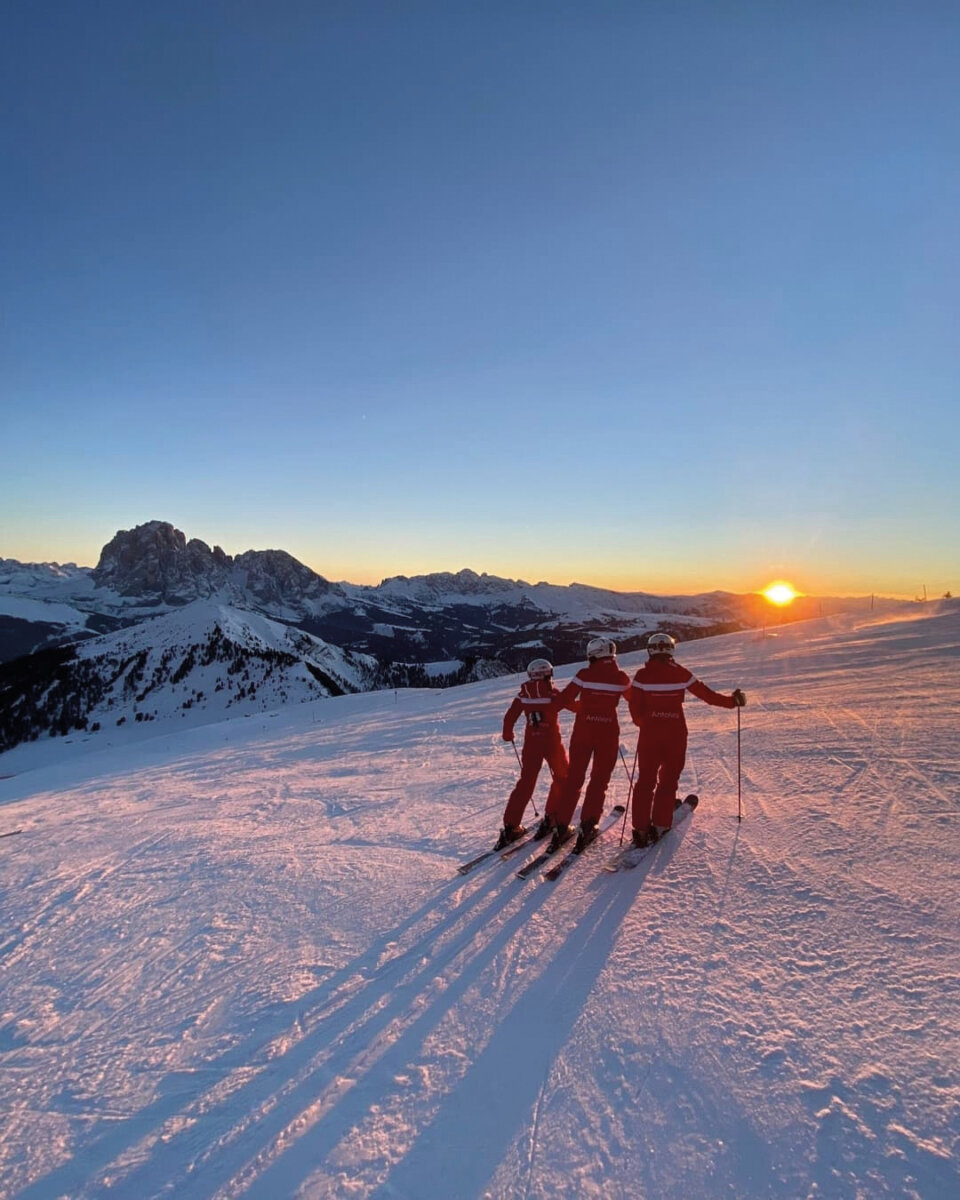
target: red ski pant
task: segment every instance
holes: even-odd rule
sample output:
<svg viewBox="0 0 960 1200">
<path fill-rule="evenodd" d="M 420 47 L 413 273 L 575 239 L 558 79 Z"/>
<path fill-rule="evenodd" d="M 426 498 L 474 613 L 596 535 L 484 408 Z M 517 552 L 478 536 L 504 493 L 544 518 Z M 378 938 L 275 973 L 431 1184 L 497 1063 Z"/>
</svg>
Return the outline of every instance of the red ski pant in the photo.
<svg viewBox="0 0 960 1200">
<path fill-rule="evenodd" d="M 514 826 L 521 825 L 526 807 L 533 795 L 543 761 L 548 763 L 553 779 L 546 803 L 546 812 L 551 815 L 559 800 L 562 787 L 567 775 L 568 762 L 559 727 L 541 731 L 541 728 L 528 726 L 524 736 L 523 748 L 521 754 L 521 773 L 517 783 L 509 796 L 503 817 L 504 824 Z"/>
<path fill-rule="evenodd" d="M 559 824 L 567 826 L 571 823 L 588 768 L 590 773 L 581 811 L 581 820 L 599 820 L 602 813 L 607 787 L 619 754 L 619 725 L 616 720 L 587 722 L 580 720 L 575 723 L 570 743 L 570 765 L 560 801 L 554 814 Z"/>
<path fill-rule="evenodd" d="M 639 733 L 637 756 L 637 776 L 632 795 L 632 827 L 642 833 L 652 824 L 664 828 L 671 828 L 679 778 L 684 766 L 687 742 L 687 730 L 684 722 L 677 720 L 658 720 L 650 718 L 643 720 Z"/>
</svg>

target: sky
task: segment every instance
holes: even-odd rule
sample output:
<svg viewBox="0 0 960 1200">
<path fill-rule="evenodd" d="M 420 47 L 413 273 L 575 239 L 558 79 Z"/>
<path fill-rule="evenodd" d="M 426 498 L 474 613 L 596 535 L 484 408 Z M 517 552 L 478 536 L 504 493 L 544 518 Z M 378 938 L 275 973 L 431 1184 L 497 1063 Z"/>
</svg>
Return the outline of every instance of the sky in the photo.
<svg viewBox="0 0 960 1200">
<path fill-rule="evenodd" d="M 8 7 L 0 53 L 0 268 L 0 557 L 93 565 L 115 531 L 158 518 L 228 552 L 283 548 L 328 578 L 359 583 L 461 567 L 516 578 L 656 591 L 755 590 L 782 576 L 807 593 L 939 594 L 960 584 L 960 497 L 954 464 L 960 431 L 960 138 L 960 7 L 953 3 L 418 3 L 195 2 L 51 3 Z"/>
</svg>

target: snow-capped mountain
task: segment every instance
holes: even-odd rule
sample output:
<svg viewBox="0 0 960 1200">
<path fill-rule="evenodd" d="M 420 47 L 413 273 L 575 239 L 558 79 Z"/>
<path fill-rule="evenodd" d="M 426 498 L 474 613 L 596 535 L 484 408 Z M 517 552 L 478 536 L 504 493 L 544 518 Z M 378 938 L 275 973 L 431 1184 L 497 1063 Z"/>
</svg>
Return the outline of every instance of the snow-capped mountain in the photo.
<svg viewBox="0 0 960 1200">
<path fill-rule="evenodd" d="M 94 569 L 68 564 L 26 564 L 0 558 L 0 662 L 52 641 L 83 634 L 100 633 L 206 599 L 291 622 L 307 614 L 315 615 L 327 595 L 346 602 L 343 592 L 282 550 L 249 551 L 234 558 L 197 539 L 189 540 L 169 523 L 153 521 L 128 531 L 120 531 L 104 548 Z M 33 643 L 26 625 L 50 626 L 49 634 L 39 629 Z"/>
<path fill-rule="evenodd" d="M 296 628 L 205 600 L 200 600 L 122 630 L 78 643 L 51 648 L 0 666 L 0 752 L 44 734 L 94 733 L 136 722 L 170 721 L 204 724 L 234 715 L 247 715 L 333 695 L 368 690 L 378 679 L 378 665 L 374 659 L 332 646 Z"/>
<path fill-rule="evenodd" d="M 115 534 L 93 569 L 67 564 L 24 564 L 0 558 L 0 751 L 37 735 L 166 718 L 215 720 L 229 707 L 259 709 L 323 695 L 400 686 L 445 686 L 517 671 L 533 656 L 546 654 L 556 665 L 582 660 L 584 642 L 599 630 L 614 635 L 623 653 L 643 646 L 649 633 L 663 628 L 684 640 L 760 625 L 757 597 L 717 592 L 691 597 L 622 593 L 576 584 L 565 586 L 505 579 L 471 571 L 388 578 L 376 587 L 331 582 L 282 550 L 249 551 L 233 557 L 158 520 Z M 231 665 L 243 659 L 242 685 Z"/>
<path fill-rule="evenodd" d="M 341 647 L 374 655 L 384 664 L 499 659 L 512 668 L 520 665 L 530 648 L 548 648 L 559 662 L 580 658 L 584 637 L 601 628 L 620 636 L 626 647 L 640 645 L 645 634 L 668 619 L 673 631 L 690 637 L 752 624 L 745 599 L 720 593 L 697 597 L 655 597 L 645 593 L 619 593 L 575 584 L 568 587 L 506 579 L 468 571 L 386 579 L 377 587 L 332 583 L 282 550 L 249 551 L 233 557 L 162 522 L 153 521 L 118 534 L 104 547 L 96 568 L 22 563 L 0 558 L 0 662 L 38 648 L 116 629 L 206 599 L 289 623 Z"/>
<path fill-rule="evenodd" d="M 221 597 L 248 607 L 283 610 L 299 616 L 328 594 L 343 596 L 341 590 L 282 550 L 248 551 L 232 559 L 217 545 L 212 549 L 199 539 L 187 540 L 184 534 L 168 523 L 155 521 L 118 533 L 103 549 L 97 567 L 90 573 L 96 589 L 106 601 L 108 593 L 146 605 L 179 606 L 202 598 Z"/>
</svg>

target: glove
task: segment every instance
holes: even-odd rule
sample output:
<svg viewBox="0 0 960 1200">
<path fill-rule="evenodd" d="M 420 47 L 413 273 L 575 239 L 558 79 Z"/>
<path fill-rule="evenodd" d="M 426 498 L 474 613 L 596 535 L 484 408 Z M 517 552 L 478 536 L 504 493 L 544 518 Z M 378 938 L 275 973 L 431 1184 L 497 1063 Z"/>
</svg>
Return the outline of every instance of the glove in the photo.
<svg viewBox="0 0 960 1200">
<path fill-rule="evenodd" d="M 737 688 L 732 694 L 732 697 L 738 707 L 743 707 L 746 703 L 746 695 L 741 689 Z"/>
<path fill-rule="evenodd" d="M 502 737 L 503 742 L 514 742 L 514 735 L 512 731 L 510 732 L 503 732 Z"/>
</svg>

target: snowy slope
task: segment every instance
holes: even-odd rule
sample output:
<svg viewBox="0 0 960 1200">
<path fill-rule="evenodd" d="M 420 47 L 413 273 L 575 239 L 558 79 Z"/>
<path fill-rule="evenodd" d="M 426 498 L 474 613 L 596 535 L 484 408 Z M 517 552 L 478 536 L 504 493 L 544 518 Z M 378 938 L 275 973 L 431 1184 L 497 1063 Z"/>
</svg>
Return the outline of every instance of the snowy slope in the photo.
<svg viewBox="0 0 960 1200">
<path fill-rule="evenodd" d="M 328 644 L 304 632 L 258 615 L 201 599 L 126 629 L 7 665 L 0 669 L 0 748 L 9 748 L 29 737 L 42 738 L 50 730 L 83 741 L 117 735 L 125 724 L 147 722 L 205 724 L 232 715 L 248 715 L 369 687 L 378 668 L 375 661 Z"/>
<path fill-rule="evenodd" d="M 74 564 L 38 563 L 24 564 L 12 559 L 0 558 L 0 614 L 47 620 L 59 619 L 71 627 L 82 627 L 90 613 L 123 609 L 123 599 L 109 589 L 96 589 L 91 569 Z M 32 616 L 38 608 L 44 616 Z"/>
<path fill-rule="evenodd" d="M 363 693 L 100 751 L 58 740 L 1 755 L 0 823 L 0 1046 L 0 1196 L 29 1200 L 101 1197 L 376 1197 L 380 1200 L 604 1198 L 954 1197 L 960 1193 L 959 609 L 929 605 L 908 619 L 867 622 L 847 616 L 691 643 L 680 658 L 717 689 L 743 685 L 743 821 L 738 825 L 736 714 L 689 703 L 690 749 L 683 787 L 702 794 L 700 809 L 636 871 L 605 875 L 602 841 L 556 884 L 514 878 L 515 859 L 460 877 L 454 867 L 492 839 L 517 763 L 497 734 L 516 681 L 502 679 L 443 692 Z M 623 799 L 627 780 L 619 769 L 610 800 Z"/>
</svg>

